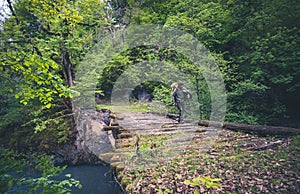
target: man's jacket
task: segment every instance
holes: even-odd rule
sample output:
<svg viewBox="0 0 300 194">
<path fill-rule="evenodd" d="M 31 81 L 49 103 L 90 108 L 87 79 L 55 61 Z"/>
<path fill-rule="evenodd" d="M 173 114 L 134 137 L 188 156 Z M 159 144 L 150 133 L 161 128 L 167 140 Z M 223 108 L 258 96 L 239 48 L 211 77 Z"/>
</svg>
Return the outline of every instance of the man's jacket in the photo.
<svg viewBox="0 0 300 194">
<path fill-rule="evenodd" d="M 190 93 L 185 87 L 181 86 L 177 86 L 173 88 L 172 89 L 172 101 L 175 103 L 182 102 L 188 99 L 191 99 L 192 97 L 192 95 Z"/>
</svg>

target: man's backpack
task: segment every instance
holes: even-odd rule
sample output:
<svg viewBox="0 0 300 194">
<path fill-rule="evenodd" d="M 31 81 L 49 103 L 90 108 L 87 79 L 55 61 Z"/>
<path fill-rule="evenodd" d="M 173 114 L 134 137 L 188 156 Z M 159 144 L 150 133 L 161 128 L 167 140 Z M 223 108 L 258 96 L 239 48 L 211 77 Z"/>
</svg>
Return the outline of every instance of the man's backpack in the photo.
<svg viewBox="0 0 300 194">
<path fill-rule="evenodd" d="M 184 90 L 182 90 L 184 94 L 184 100 L 188 100 L 192 99 L 192 96 L 190 92 L 185 88 L 182 89 Z"/>
</svg>

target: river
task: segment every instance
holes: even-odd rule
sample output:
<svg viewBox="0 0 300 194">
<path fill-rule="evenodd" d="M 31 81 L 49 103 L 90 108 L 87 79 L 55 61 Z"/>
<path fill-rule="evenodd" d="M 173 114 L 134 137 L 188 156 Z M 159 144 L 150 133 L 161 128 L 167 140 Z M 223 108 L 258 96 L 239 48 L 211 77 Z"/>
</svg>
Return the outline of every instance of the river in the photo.
<svg viewBox="0 0 300 194">
<path fill-rule="evenodd" d="M 82 185 L 82 189 L 74 188 L 72 190 L 72 194 L 120 194 L 122 193 L 119 187 L 115 181 L 113 177 L 109 166 L 95 165 L 83 165 L 79 166 L 72 166 L 68 167 L 63 173 L 63 177 L 65 173 L 66 174 L 72 174 L 72 177 L 80 181 Z"/>
</svg>

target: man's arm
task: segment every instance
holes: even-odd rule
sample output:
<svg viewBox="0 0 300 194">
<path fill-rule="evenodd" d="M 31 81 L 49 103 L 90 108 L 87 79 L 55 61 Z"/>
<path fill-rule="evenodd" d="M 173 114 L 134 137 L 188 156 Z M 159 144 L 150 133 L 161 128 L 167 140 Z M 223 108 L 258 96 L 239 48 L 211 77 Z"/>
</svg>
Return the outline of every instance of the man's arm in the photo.
<svg viewBox="0 0 300 194">
<path fill-rule="evenodd" d="M 175 88 L 172 92 L 172 101 L 175 106 L 177 104 L 176 100 L 177 102 L 176 96 L 176 92 L 177 88 Z"/>
</svg>

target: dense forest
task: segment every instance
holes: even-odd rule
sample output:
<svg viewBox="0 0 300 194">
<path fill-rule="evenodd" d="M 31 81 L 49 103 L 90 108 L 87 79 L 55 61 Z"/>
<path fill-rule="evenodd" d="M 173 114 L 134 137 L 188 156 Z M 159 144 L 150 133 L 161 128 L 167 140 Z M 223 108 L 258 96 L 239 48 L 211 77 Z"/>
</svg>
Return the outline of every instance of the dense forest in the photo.
<svg viewBox="0 0 300 194">
<path fill-rule="evenodd" d="M 35 152 L 52 154 L 54 150 L 73 141 L 76 133 L 72 99 L 76 92 L 77 71 L 87 64 L 82 62 L 88 53 L 103 40 L 114 40 L 114 34 L 119 30 L 134 25 L 157 24 L 164 27 L 172 27 L 190 34 L 207 48 L 221 71 L 225 86 L 227 100 L 225 121 L 235 123 L 284 126 L 300 128 L 300 64 L 300 33 L 299 29 L 300 5 L 297 0 L 169 0 L 165 1 L 155 0 L 103 0 L 3 0 L 1 10 L 0 42 L 1 46 L 0 59 L 0 147 L 17 150 L 18 153 L 4 149 L 0 153 L 7 158 L 15 157 L 11 162 L 1 161 L 0 166 L 9 165 L 14 161 L 19 168 L 24 168 L 17 159 L 25 160 L 47 173 L 52 175 L 60 171 L 47 162 L 38 162 L 45 160 L 46 156 L 29 156 L 37 159 L 33 162 L 20 152 L 28 150 Z M 201 115 L 199 119 L 204 120 L 208 119 L 211 111 L 209 90 L 201 71 L 195 70 L 190 61 L 182 54 L 168 48 L 141 45 L 121 52 L 119 56 L 109 61 L 100 75 L 96 75 L 97 82 L 92 95 L 101 102 L 109 102 L 112 89 L 118 77 L 129 67 L 146 60 L 167 61 L 186 74 L 196 92 L 195 96 Z M 137 101 L 139 92 L 144 91 L 149 95 L 148 101 L 161 101 L 167 105 L 171 103 L 169 84 L 149 81 L 142 84 L 132 94 Z M 3 176 L 1 186 L 4 190 L 12 188 L 14 178 Z M 45 189 L 56 191 L 68 184 L 58 186 Z M 69 184 L 80 186 L 75 180 L 69 178 Z M 44 163 L 46 167 L 41 167 L 40 163 Z M 1 169 L 1 175 L 7 173 Z M 17 170 L 11 166 L 9 170 Z M 46 168 L 54 170 L 48 172 Z"/>
</svg>

